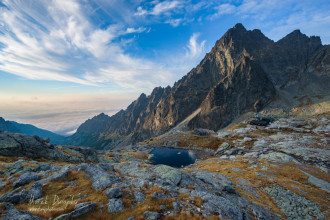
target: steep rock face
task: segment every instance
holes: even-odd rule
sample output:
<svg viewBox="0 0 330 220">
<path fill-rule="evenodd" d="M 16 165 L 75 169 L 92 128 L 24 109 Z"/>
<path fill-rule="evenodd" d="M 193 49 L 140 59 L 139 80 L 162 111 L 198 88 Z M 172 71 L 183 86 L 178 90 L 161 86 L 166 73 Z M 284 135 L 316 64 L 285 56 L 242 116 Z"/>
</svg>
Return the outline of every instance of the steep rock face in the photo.
<svg viewBox="0 0 330 220">
<path fill-rule="evenodd" d="M 298 30 L 296 30 L 291 33 L 277 42 L 273 44 L 269 47 L 265 49 L 265 53 L 257 55 L 257 58 L 264 70 L 265 70 L 272 81 L 277 87 L 281 87 L 285 85 L 288 81 L 294 79 L 300 71 L 305 69 L 311 56 L 315 54 L 316 51 L 322 47 L 321 41 L 319 37 L 312 36 L 310 38 L 303 34 Z"/>
<path fill-rule="evenodd" d="M 251 110 L 258 111 L 264 107 L 276 93 L 275 88 L 263 70 L 255 61 L 251 60 L 247 57 L 243 57 L 240 62 L 236 65 L 232 74 L 220 81 L 220 83 L 211 90 L 201 105 L 201 111 L 196 117 L 189 122 L 188 126 L 192 128 L 197 127 L 206 128 L 214 130 L 217 130 L 229 124 L 234 119 L 246 111 Z"/>
<path fill-rule="evenodd" d="M 325 45 L 317 50 L 309 59 L 307 63 L 305 68 L 299 71 L 296 77 L 289 81 L 284 85 L 285 89 L 291 89 L 291 90 L 295 89 L 302 93 L 307 93 L 311 95 L 326 95 L 329 90 L 330 72 L 330 45 Z"/>
<path fill-rule="evenodd" d="M 74 135 L 67 139 L 67 144 L 84 145 L 100 148 L 108 148 L 112 146 L 133 143 L 164 133 L 181 122 L 200 107 L 202 111 L 187 125 L 191 128 L 201 127 L 215 130 L 224 127 L 243 112 L 251 110 L 258 111 L 264 107 L 275 95 L 280 89 L 294 89 L 300 87 L 304 90 L 303 84 L 308 79 L 313 78 L 329 80 L 328 62 L 329 58 L 327 46 L 322 45 L 319 37 L 308 37 L 298 31 L 294 31 L 276 43 L 262 34 L 260 30 L 247 31 L 242 24 L 237 24 L 226 32 L 196 68 L 192 69 L 189 73 L 171 87 L 162 88 L 157 86 L 149 96 L 143 94 L 127 108 L 110 117 L 102 114 L 91 119 L 82 124 Z M 313 74 L 320 69 L 320 74 Z"/>
</svg>

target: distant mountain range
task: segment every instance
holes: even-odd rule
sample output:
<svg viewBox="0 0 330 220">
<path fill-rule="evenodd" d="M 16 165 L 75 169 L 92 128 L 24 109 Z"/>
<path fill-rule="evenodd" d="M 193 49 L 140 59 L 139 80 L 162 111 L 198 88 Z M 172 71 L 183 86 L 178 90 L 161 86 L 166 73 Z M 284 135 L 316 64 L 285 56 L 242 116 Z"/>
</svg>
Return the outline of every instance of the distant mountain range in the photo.
<svg viewBox="0 0 330 220">
<path fill-rule="evenodd" d="M 299 113 L 301 105 L 311 105 L 315 99 L 319 101 L 329 100 L 330 68 L 330 45 L 322 45 L 320 38 L 315 36 L 309 37 L 296 30 L 276 42 L 269 39 L 259 30 L 248 31 L 242 24 L 237 24 L 228 30 L 216 43 L 212 49 L 204 58 L 197 67 L 193 68 L 189 73 L 171 87 L 164 88 L 160 87 L 155 88 L 149 96 L 143 94 L 131 104 L 127 108 L 110 117 L 103 113 L 85 122 L 78 128 L 76 133 L 66 139 L 66 144 L 90 146 L 99 149 L 110 148 L 116 146 L 131 144 L 162 134 L 184 122 L 186 128 L 190 129 L 199 128 L 218 130 L 225 127 L 242 114 L 248 112 L 257 112 L 267 109 L 271 112 L 277 111 L 283 114 Z"/>
<path fill-rule="evenodd" d="M 6 121 L 4 118 L 0 117 L 0 131 L 6 131 L 16 133 L 20 133 L 30 135 L 35 135 L 39 136 L 43 138 L 49 138 L 51 143 L 57 144 L 61 144 L 65 141 L 65 137 L 54 133 L 47 130 L 41 129 L 32 125 L 28 124 L 23 124 L 12 121 Z"/>
</svg>

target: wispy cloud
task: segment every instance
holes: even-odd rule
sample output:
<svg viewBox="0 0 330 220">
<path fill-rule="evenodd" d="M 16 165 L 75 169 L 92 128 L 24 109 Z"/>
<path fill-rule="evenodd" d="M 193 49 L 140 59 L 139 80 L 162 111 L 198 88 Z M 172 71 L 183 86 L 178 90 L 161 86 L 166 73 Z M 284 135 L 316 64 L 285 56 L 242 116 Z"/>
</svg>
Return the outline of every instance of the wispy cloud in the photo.
<svg viewBox="0 0 330 220">
<path fill-rule="evenodd" d="M 129 27 L 126 29 L 126 33 L 130 34 L 131 33 L 141 33 L 147 30 L 145 27 L 133 28 Z"/>
<path fill-rule="evenodd" d="M 0 47 L 0 70 L 29 79 L 40 80 L 51 80 L 72 82 L 87 85 L 96 85 L 113 84 L 128 88 L 146 87 L 151 88 L 157 85 L 167 85 L 172 83 L 174 76 L 183 68 L 179 66 L 174 67 L 167 65 L 169 62 L 160 63 L 150 60 L 129 55 L 126 51 L 127 43 L 132 42 L 126 35 L 133 33 L 137 34 L 150 31 L 150 28 L 122 23 L 114 23 L 101 27 L 93 23 L 90 16 L 98 10 L 108 13 L 107 9 L 102 7 L 108 3 L 104 1 L 94 1 L 99 6 L 93 11 L 79 1 L 73 0 L 62 1 L 56 0 L 48 2 L 42 1 L 24 1 L 6 0 L 2 2 L 7 7 L 0 7 L 1 12 L 0 16 L 1 26 L 0 40 L 2 47 Z M 165 1 L 163 2 L 155 2 L 152 8 L 145 13 L 155 16 L 160 16 L 182 7 L 183 2 L 175 1 Z M 165 22 L 169 22 L 173 26 L 177 26 L 182 22 L 181 18 L 171 20 L 170 16 Z M 115 0 L 113 4 L 118 4 Z M 182 57 L 187 56 L 182 53 Z M 121 41 L 117 40 L 124 37 Z M 126 16 L 135 16 L 131 14 Z"/>
<path fill-rule="evenodd" d="M 170 24 L 171 26 L 176 27 L 180 25 L 184 20 L 182 18 L 179 18 L 175 19 L 170 19 L 164 22 Z"/>
<path fill-rule="evenodd" d="M 199 43 L 197 42 L 197 38 L 198 38 L 200 34 L 198 33 L 193 33 L 189 41 L 189 43 L 187 46 L 188 50 L 186 54 L 186 58 L 191 59 L 200 59 L 205 53 L 205 40 Z"/>
<path fill-rule="evenodd" d="M 218 6 L 215 7 L 216 13 L 212 14 L 209 18 L 212 20 L 216 19 L 217 18 L 222 15 L 234 13 L 232 12 L 235 12 L 236 8 L 235 6 L 227 3 L 226 4 L 222 4 Z"/>
<path fill-rule="evenodd" d="M 149 15 L 154 15 L 156 16 L 168 13 L 173 10 L 183 7 L 184 3 L 184 1 L 168 1 L 158 2 L 154 1 L 154 5 L 148 10 L 149 9 L 145 9 L 141 6 L 137 7 L 137 12 L 134 14 L 138 16 Z"/>
</svg>

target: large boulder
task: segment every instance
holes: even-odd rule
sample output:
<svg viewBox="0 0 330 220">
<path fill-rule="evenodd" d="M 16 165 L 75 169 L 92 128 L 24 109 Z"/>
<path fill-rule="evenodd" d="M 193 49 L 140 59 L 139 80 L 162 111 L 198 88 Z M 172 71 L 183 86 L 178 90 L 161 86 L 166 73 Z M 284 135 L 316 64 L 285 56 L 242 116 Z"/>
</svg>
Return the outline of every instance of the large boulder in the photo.
<svg viewBox="0 0 330 220">
<path fill-rule="evenodd" d="M 117 181 L 117 177 L 114 175 L 109 173 L 100 166 L 92 164 L 88 164 L 84 163 L 79 165 L 75 168 L 77 171 L 82 171 L 86 172 L 87 177 L 92 181 L 92 186 L 95 190 L 99 190 L 110 186 L 115 182 Z"/>
<path fill-rule="evenodd" d="M 38 217 L 27 211 L 19 210 L 16 209 L 13 204 L 7 203 L 0 203 L 0 211 L 1 215 L 2 213 L 4 214 L 1 219 L 2 220 L 43 220 L 43 218 Z"/>
<path fill-rule="evenodd" d="M 30 183 L 30 182 L 40 180 L 41 178 L 41 176 L 39 175 L 37 175 L 29 173 L 25 173 L 19 177 L 13 184 L 14 187 L 18 187 L 23 186 Z"/>
<path fill-rule="evenodd" d="M 58 217 L 53 220 L 68 220 L 72 219 L 77 218 L 89 212 L 93 211 L 96 207 L 96 203 L 94 203 L 90 201 L 87 202 L 81 203 L 80 203 L 76 205 L 74 210 L 72 212 L 65 214 L 61 215 Z"/>
<path fill-rule="evenodd" d="M 29 198 L 28 191 L 24 189 L 22 191 L 22 187 L 20 188 L 18 188 L 8 193 L 2 195 L 0 200 L 4 202 L 7 202 L 17 204 L 23 203 L 27 202 Z"/>
<path fill-rule="evenodd" d="M 99 162 L 99 159 L 96 150 L 89 147 L 82 147 L 66 146 L 62 146 L 62 151 L 66 153 L 62 156 L 64 161 L 81 162 L 88 162 L 86 161 L 93 162 Z"/>
<path fill-rule="evenodd" d="M 167 183 L 171 185 L 177 186 L 180 182 L 181 181 L 182 171 L 179 170 L 175 168 L 173 168 L 169 166 L 163 165 L 159 165 L 161 166 L 158 166 L 153 170 L 156 175 L 162 180 Z"/>
<path fill-rule="evenodd" d="M 98 162 L 99 160 L 96 150 L 86 147 L 61 146 L 63 148 L 59 148 L 51 144 L 50 144 L 48 140 L 45 140 L 36 135 L 32 136 L 23 134 L 16 133 L 2 132 L 0 130 L 0 155 L 9 156 L 23 156 L 34 159 L 41 158 L 52 160 L 58 160 L 70 162 L 84 162 L 88 161 L 93 162 Z"/>
<path fill-rule="evenodd" d="M 0 155 L 9 156 L 25 156 L 31 158 L 40 158 L 53 159 L 60 158 L 61 153 L 54 146 L 47 143 L 37 136 L 33 136 L 15 133 L 4 132 L 0 132 Z"/>
<path fill-rule="evenodd" d="M 46 178 L 39 180 L 38 182 L 42 184 L 46 182 L 50 182 L 55 181 L 61 179 L 63 179 L 67 177 L 71 169 L 72 169 L 76 166 L 71 164 L 69 165 L 65 165 L 55 174 Z"/>
</svg>

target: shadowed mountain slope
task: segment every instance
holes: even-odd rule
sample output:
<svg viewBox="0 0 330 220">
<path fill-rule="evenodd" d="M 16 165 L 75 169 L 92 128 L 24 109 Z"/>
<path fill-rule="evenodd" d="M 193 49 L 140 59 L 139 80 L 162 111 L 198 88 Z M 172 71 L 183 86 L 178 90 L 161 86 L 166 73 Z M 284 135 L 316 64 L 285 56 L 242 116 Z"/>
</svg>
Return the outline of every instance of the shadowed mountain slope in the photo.
<svg viewBox="0 0 330 220">
<path fill-rule="evenodd" d="M 102 114 L 88 120 L 80 126 L 75 134 L 67 138 L 67 144 L 92 146 L 101 149 L 119 145 L 126 145 L 134 143 L 162 134 L 180 123 L 200 108 L 200 112 L 193 117 L 187 124 L 190 129 L 200 127 L 215 130 L 225 127 L 241 114 L 250 111 L 260 111 L 276 98 L 281 99 L 283 91 L 301 96 L 311 93 L 315 95 L 322 94 L 329 95 L 325 85 L 329 83 L 329 46 L 323 46 L 319 37 L 309 37 L 296 30 L 277 42 L 272 41 L 262 34 L 260 30 L 247 31 L 242 24 L 237 24 L 226 32 L 216 43 L 212 49 L 196 67 L 171 87 L 162 88 L 156 87 L 149 96 L 143 94 L 127 108 L 110 117 Z"/>
<path fill-rule="evenodd" d="M 32 125 L 28 124 L 23 124 L 12 121 L 7 121 L 0 117 L 0 131 L 6 131 L 14 133 L 20 133 L 28 135 L 35 135 L 39 136 L 43 138 L 49 138 L 51 142 L 52 143 L 57 144 L 61 144 L 65 141 L 65 137 L 54 133 L 44 129 L 41 129 Z"/>
</svg>

